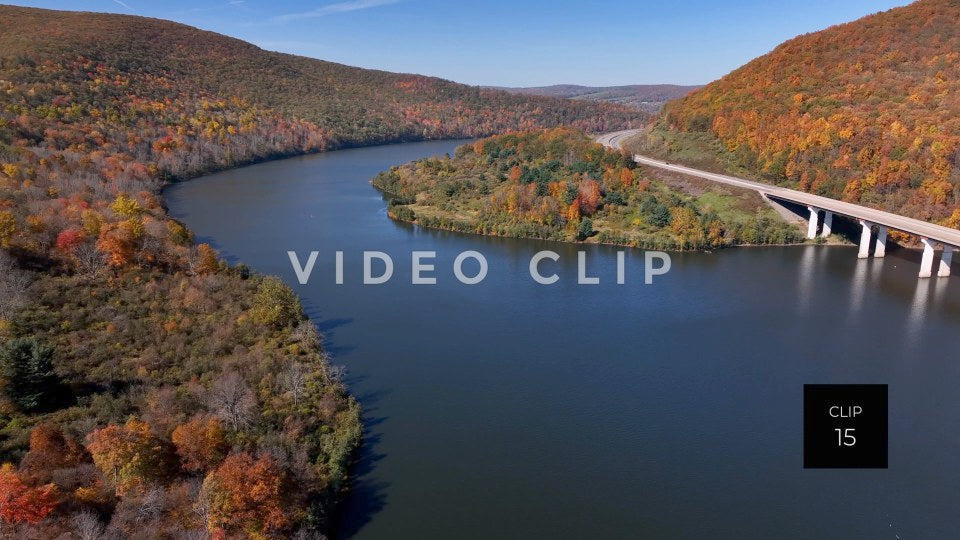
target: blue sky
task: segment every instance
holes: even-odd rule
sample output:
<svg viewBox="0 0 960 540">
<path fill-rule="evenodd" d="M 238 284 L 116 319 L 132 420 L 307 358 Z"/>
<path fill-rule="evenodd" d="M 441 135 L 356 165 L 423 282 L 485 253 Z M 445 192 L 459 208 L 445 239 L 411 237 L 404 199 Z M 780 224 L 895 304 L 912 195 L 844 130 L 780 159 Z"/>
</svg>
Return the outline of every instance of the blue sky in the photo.
<svg viewBox="0 0 960 540">
<path fill-rule="evenodd" d="M 169 19 L 243 39 L 267 49 L 292 53 L 364 67 L 432 75 L 470 84 L 532 86 L 562 83 L 601 85 L 656 83 L 696 84 L 710 82 L 793 36 L 908 3 L 902 0 L 750 0 L 726 3 L 698 0 L 650 1 L 643 0 L 599 1 L 542 0 L 532 1 L 489 0 L 482 2 L 427 0 L 371 0 L 295 1 L 224 0 L 205 2 L 181 0 L 150 1 L 142 0 L 43 0 L 14 3 L 39 7 L 134 14 Z"/>
</svg>

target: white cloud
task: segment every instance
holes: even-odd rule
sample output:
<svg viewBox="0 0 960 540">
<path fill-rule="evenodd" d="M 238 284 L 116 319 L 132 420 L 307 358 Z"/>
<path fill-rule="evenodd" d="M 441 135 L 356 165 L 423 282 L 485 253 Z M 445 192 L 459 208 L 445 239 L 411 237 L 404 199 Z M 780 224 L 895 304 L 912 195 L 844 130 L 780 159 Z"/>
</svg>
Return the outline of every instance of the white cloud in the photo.
<svg viewBox="0 0 960 540">
<path fill-rule="evenodd" d="M 281 15 L 272 18 L 271 20 L 275 22 L 287 22 L 304 18 L 315 18 L 322 17 L 334 14 L 367 9 L 396 3 L 401 0 L 347 0 L 349 1 L 340 2 L 319 7 L 311 11 Z"/>
</svg>

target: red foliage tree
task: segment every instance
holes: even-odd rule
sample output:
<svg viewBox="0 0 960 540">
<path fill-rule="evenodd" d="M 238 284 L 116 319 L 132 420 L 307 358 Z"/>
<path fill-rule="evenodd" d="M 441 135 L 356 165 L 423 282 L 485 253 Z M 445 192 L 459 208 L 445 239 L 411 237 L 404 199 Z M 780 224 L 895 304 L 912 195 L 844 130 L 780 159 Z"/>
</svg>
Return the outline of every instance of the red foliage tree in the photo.
<svg viewBox="0 0 960 540">
<path fill-rule="evenodd" d="M 66 229 L 59 233 L 56 240 L 56 245 L 59 250 L 67 253 L 72 254 L 75 248 L 83 242 L 85 236 L 83 232 L 75 229 Z"/>
<path fill-rule="evenodd" d="M 13 524 L 25 522 L 30 523 L 37 523 L 41 521 L 55 509 L 58 503 L 56 485 L 48 484 L 38 487 L 31 487 L 24 482 L 14 469 L 13 465 L 8 463 L 0 466 L 0 519 L 8 523 Z"/>
</svg>

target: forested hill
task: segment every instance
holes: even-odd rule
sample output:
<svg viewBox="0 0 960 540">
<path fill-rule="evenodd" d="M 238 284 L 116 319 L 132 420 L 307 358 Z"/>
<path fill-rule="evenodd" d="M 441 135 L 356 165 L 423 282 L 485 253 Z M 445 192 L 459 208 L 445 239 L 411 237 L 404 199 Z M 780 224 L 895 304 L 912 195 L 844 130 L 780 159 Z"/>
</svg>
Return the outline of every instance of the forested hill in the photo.
<svg viewBox="0 0 960 540">
<path fill-rule="evenodd" d="M 567 124 L 595 132 L 624 126 L 640 117 L 635 111 L 612 105 L 513 95 L 504 92 L 481 89 L 435 78 L 362 69 L 314 59 L 267 51 L 242 41 L 168 21 L 132 16 L 54 11 L 0 5 L 0 50 L 5 58 L 34 63 L 50 62 L 79 76 L 78 62 L 86 73 L 103 69 L 111 76 L 152 76 L 167 84 L 157 86 L 147 85 L 140 89 L 143 99 L 165 99 L 199 93 L 222 99 L 237 98 L 317 125 L 332 145 L 353 145 L 412 139 L 487 135 L 505 130 Z M 36 76 L 51 75 L 47 67 Z"/>
<path fill-rule="evenodd" d="M 960 37 L 960 3 L 956 0 L 921 0 L 915 3 L 793 39 L 706 87 L 666 106 L 663 117 L 668 125 L 678 130 L 712 132 L 748 166 L 778 182 L 812 192 L 960 227 Z"/>
</svg>

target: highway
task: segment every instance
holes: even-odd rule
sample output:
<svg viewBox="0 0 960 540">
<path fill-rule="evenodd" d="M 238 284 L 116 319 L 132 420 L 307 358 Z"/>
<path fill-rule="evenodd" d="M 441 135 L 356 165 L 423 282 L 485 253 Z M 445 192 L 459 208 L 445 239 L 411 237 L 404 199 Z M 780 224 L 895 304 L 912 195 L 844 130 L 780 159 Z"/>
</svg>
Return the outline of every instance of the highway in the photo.
<svg viewBox="0 0 960 540">
<path fill-rule="evenodd" d="M 767 196 L 796 203 L 875 224 L 954 247 L 960 247 L 960 231 L 920 220 L 804 192 L 720 174 L 713 173 L 667 162 L 640 155 L 634 155 L 633 158 L 638 164 L 689 175 L 708 180 L 756 191 Z M 625 140 L 636 134 L 640 130 L 625 130 L 596 136 L 596 141 L 610 148 L 620 149 Z"/>
</svg>

